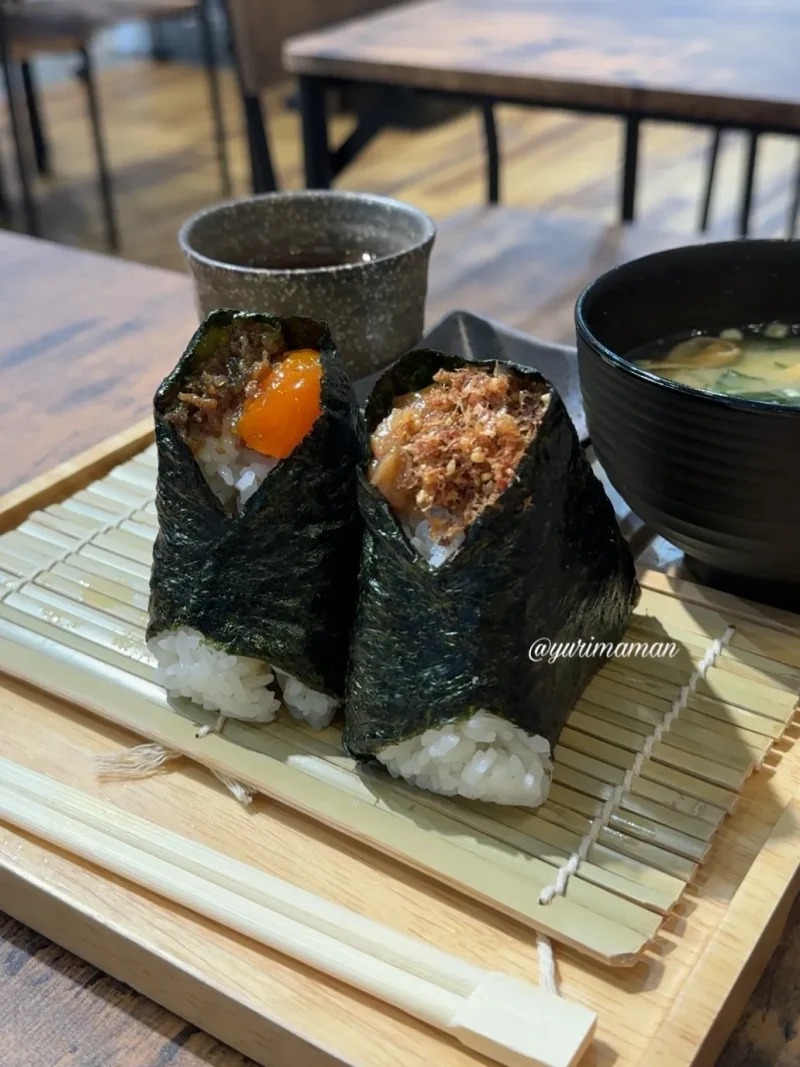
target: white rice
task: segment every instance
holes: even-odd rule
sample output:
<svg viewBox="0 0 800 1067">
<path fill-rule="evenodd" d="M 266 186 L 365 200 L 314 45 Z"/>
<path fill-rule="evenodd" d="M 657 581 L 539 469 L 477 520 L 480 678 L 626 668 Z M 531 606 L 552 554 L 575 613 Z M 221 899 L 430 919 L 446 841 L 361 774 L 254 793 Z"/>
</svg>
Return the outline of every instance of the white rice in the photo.
<svg viewBox="0 0 800 1067">
<path fill-rule="evenodd" d="M 189 698 L 208 710 L 217 711 L 229 717 L 260 722 L 270 722 L 275 718 L 280 702 L 268 687 L 275 678 L 267 664 L 254 658 L 231 655 L 210 644 L 198 630 L 180 628 L 174 631 L 163 632 L 147 642 L 158 663 L 154 679 L 172 694 Z"/>
<path fill-rule="evenodd" d="M 305 721 L 315 729 L 321 730 L 330 724 L 341 702 L 337 699 L 311 689 L 295 678 L 275 668 L 275 672 L 282 691 L 283 703 L 294 718 Z"/>
<path fill-rule="evenodd" d="M 547 799 L 552 771 L 549 741 L 538 735 L 531 736 L 518 727 L 482 708 L 469 719 L 426 731 L 405 741 L 388 746 L 376 755 L 393 777 L 401 777 L 420 788 L 448 796 L 460 795 L 466 798 L 516 806 L 537 807 Z"/>
<path fill-rule="evenodd" d="M 199 631 L 187 627 L 162 633 L 147 642 L 157 661 L 155 680 L 171 694 L 185 697 L 207 709 L 231 718 L 264 723 L 274 721 L 281 702 L 270 687 L 278 675 L 286 707 L 295 718 L 303 719 L 317 730 L 329 724 L 339 704 L 335 699 L 310 689 L 297 679 L 283 672 L 274 671 L 269 664 L 254 658 L 232 655 L 211 645 Z"/>
<path fill-rule="evenodd" d="M 464 540 L 464 532 L 458 534 L 449 545 L 443 545 L 432 539 L 430 532 L 430 525 L 428 519 L 422 519 L 413 530 L 406 526 L 406 532 L 410 539 L 411 543 L 433 568 L 438 568 L 457 552 Z"/>
<path fill-rule="evenodd" d="M 210 487 L 226 508 L 232 511 L 239 511 L 260 486 L 269 472 L 276 466 L 279 460 L 239 445 L 239 439 L 232 427 L 232 417 L 228 416 L 219 437 L 210 436 L 205 438 L 195 457 Z"/>
</svg>

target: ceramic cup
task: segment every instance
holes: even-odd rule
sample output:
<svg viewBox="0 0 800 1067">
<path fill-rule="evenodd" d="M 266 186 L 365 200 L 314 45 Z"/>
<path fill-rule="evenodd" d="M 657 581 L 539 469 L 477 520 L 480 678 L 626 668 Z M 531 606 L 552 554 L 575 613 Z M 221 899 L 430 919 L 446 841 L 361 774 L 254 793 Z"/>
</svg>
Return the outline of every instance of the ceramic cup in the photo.
<svg viewBox="0 0 800 1067">
<path fill-rule="evenodd" d="M 282 316 L 303 315 L 329 322 L 340 356 L 352 378 L 360 378 L 382 368 L 416 344 L 422 336 L 429 258 L 436 230 L 430 217 L 409 205 L 376 195 L 336 191 L 313 190 L 297 192 L 279 192 L 220 204 L 196 214 L 184 224 L 178 237 L 194 279 L 196 303 L 200 317 L 219 307 L 271 313 Z"/>
</svg>

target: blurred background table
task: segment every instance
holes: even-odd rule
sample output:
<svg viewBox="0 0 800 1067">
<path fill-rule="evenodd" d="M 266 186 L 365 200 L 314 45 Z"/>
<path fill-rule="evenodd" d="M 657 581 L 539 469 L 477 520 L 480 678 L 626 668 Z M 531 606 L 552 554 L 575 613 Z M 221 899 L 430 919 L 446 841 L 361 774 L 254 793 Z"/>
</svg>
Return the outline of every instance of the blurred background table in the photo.
<svg viewBox="0 0 800 1067">
<path fill-rule="evenodd" d="M 674 15 L 663 0 L 612 6 L 610 0 L 460 0 L 467 15 L 432 40 L 424 21 L 439 5 L 414 5 L 407 41 L 385 37 L 402 62 L 380 58 L 373 28 L 387 25 L 410 9 L 391 0 L 2 0 L 2 12 L 12 11 L 17 139 L 26 146 L 28 210 L 17 178 L 13 123 L 0 85 L 0 225 L 38 227 L 38 233 L 71 244 L 102 250 L 117 241 L 127 258 L 160 266 L 181 267 L 174 232 L 188 215 L 225 195 L 227 169 L 235 192 L 304 183 L 297 89 L 281 68 L 279 45 L 287 34 L 320 28 L 342 18 L 388 8 L 373 21 L 362 20 L 313 34 L 320 62 L 336 61 L 337 71 L 350 54 L 323 56 L 322 43 L 349 41 L 359 26 L 369 27 L 369 41 L 357 46 L 375 56 L 370 75 L 382 80 L 396 67 L 404 81 L 354 84 L 340 78 L 328 96 L 331 141 L 349 145 L 334 162 L 344 167 L 338 185 L 404 198 L 439 219 L 483 200 L 487 174 L 483 163 L 486 131 L 502 156 L 502 202 L 613 221 L 619 214 L 619 160 L 627 142 L 637 146 L 636 218 L 694 235 L 707 195 L 714 160 L 714 231 L 729 236 L 741 222 L 741 187 L 751 158 L 751 134 L 739 128 L 725 133 L 720 152 L 714 126 L 620 118 L 632 94 L 645 109 L 659 84 L 672 96 L 671 108 L 687 87 L 722 123 L 738 121 L 746 105 L 786 134 L 760 135 L 750 232 L 775 237 L 796 219 L 798 149 L 793 114 L 794 69 L 784 61 L 800 34 L 800 10 L 786 0 L 719 0 L 684 5 Z M 582 94 L 582 110 L 517 102 L 489 106 L 465 90 L 442 97 L 410 84 L 422 75 L 438 84 L 459 85 L 471 69 L 483 84 L 486 78 L 527 79 L 541 69 L 537 90 Z M 204 10 L 213 33 L 213 54 L 205 47 Z M 596 90 L 608 114 L 591 111 Z M 358 115 L 362 120 L 355 140 L 349 139 Z"/>
<path fill-rule="evenodd" d="M 0 396 L 4 451 L 2 485 L 7 488 L 27 480 L 147 414 L 156 382 L 174 363 L 196 324 L 189 279 L 177 273 L 150 269 L 17 236 L 0 234 L 0 317 L 5 325 L 0 350 Z M 252 1067 L 241 1056 L 201 1030 L 7 916 L 0 915 L 0 1063 L 12 1067 Z M 632 227 L 621 230 L 584 220 L 559 220 L 506 209 L 481 209 L 458 216 L 442 225 L 432 265 L 429 321 L 465 303 L 474 311 L 557 340 L 570 340 L 572 304 L 587 279 L 627 258 L 676 243 L 676 236 Z M 796 906 L 780 945 L 717 1067 L 797 1067 L 800 1057 L 800 907 Z M 191 1017 L 194 1005 L 175 1000 L 170 1007 Z M 276 1059 L 274 1067 L 300 1066 Z"/>
<path fill-rule="evenodd" d="M 535 0 L 423 0 L 292 39 L 284 48 L 284 66 L 299 77 L 303 117 L 307 185 L 324 187 L 364 147 L 386 119 L 378 112 L 366 117 L 351 138 L 337 149 L 329 151 L 326 116 L 326 88 L 348 82 L 411 87 L 472 101 L 483 110 L 487 161 L 487 192 L 490 203 L 500 199 L 500 152 L 493 106 L 502 102 L 622 117 L 626 124 L 620 200 L 621 220 L 634 218 L 640 122 L 654 120 L 747 131 L 748 151 L 739 214 L 739 233 L 748 233 L 759 137 L 768 132 L 796 134 L 800 129 L 800 68 L 796 61 L 798 13 L 783 0 L 713 0 L 677 5 L 670 0 Z M 706 220 L 719 147 L 719 135 L 711 143 L 702 216 Z"/>
</svg>

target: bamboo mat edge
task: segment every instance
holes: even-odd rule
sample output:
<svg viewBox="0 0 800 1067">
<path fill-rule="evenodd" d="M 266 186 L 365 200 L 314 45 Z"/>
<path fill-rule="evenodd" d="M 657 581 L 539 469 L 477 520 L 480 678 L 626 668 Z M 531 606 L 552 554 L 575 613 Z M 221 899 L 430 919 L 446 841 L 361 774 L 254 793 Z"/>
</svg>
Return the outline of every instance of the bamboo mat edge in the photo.
<svg viewBox="0 0 800 1067">
<path fill-rule="evenodd" d="M 0 534 L 20 524 L 31 512 L 64 499 L 95 481 L 114 467 L 142 451 L 154 438 L 153 417 L 149 417 L 67 460 L 46 472 L 0 495 Z"/>
</svg>

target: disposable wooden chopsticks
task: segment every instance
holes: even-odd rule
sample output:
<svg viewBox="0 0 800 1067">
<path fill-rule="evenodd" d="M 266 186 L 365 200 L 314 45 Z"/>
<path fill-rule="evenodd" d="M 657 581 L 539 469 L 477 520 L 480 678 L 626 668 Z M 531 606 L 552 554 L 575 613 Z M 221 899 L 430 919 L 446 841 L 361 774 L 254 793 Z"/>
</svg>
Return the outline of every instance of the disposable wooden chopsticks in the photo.
<svg viewBox="0 0 800 1067">
<path fill-rule="evenodd" d="M 570 1067 L 575 1064 L 590 1042 L 596 1019 L 591 1011 L 505 974 L 486 971 L 252 867 L 4 759 L 0 758 L 0 819 L 388 1003 L 453 1036 L 464 1045 L 509 1067 Z"/>
</svg>

